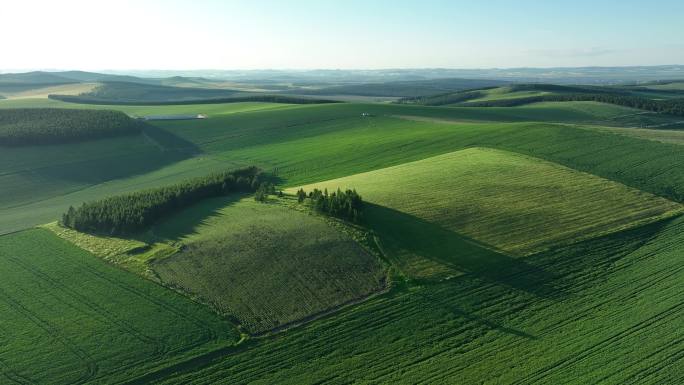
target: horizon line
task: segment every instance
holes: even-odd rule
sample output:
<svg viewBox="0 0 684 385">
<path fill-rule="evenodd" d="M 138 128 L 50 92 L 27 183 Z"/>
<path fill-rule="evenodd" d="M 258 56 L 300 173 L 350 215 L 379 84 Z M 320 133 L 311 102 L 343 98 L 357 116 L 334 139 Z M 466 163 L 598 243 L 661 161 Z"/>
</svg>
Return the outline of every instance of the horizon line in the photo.
<svg viewBox="0 0 684 385">
<path fill-rule="evenodd" d="M 166 71 L 170 72 L 177 71 L 303 71 L 386 71 L 419 70 L 469 71 L 486 70 L 513 70 L 536 69 L 540 70 L 551 69 L 579 69 L 602 68 L 645 68 L 668 67 L 684 67 L 684 64 L 659 64 L 655 65 L 621 65 L 573 66 L 528 66 L 506 67 L 399 67 L 365 68 L 361 67 L 353 68 L 328 68 L 322 67 L 318 68 L 274 67 L 250 68 L 200 68 L 196 69 L 182 68 L 167 69 L 157 68 L 135 68 L 115 69 L 111 68 L 89 69 L 61 68 L 47 68 L 41 67 L 19 68 L 0 68 L 0 73 L 50 72 L 66 72 L 71 71 L 94 72 L 106 71 L 110 72 L 121 71 Z"/>
</svg>

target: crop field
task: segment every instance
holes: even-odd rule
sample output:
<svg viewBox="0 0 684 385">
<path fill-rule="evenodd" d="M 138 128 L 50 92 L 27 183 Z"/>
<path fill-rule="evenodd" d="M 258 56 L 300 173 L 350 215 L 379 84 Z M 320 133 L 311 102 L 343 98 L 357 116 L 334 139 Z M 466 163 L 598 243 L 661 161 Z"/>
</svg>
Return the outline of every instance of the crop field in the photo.
<svg viewBox="0 0 684 385">
<path fill-rule="evenodd" d="M 0 385 L 684 385 L 684 89 L 683 0 L 632 1 L 617 8 L 610 2 L 425 2 L 310 2 L 142 1 L 112 2 L 106 9 L 81 2 L 5 0 L 0 65 Z"/>
<path fill-rule="evenodd" d="M 379 170 L 304 186 L 305 192 L 317 188 L 331 191 L 355 188 L 369 201 L 440 226 L 512 255 L 528 255 L 556 245 L 570 242 L 665 218 L 683 212 L 680 204 L 604 179 L 541 160 L 504 151 L 481 148 L 472 148 Z"/>
<path fill-rule="evenodd" d="M 148 371 L 200 353 L 234 344 L 238 339 L 238 333 L 229 323 L 202 307 L 177 294 L 109 265 L 43 229 L 34 229 L 0 237 L 0 310 L 2 314 L 0 325 L 0 382 L 21 384 L 32 383 L 95 383 L 120 381 L 143 375 Z"/>
<path fill-rule="evenodd" d="M 684 381 L 684 354 L 682 298 L 684 273 L 680 257 L 684 244 L 683 219 L 661 222 L 533 255 L 520 261 L 517 269 L 511 270 L 509 265 L 493 267 L 489 274 L 471 273 L 436 284 L 421 286 L 398 287 L 390 293 L 343 312 L 337 316 L 268 340 L 240 354 L 226 356 L 222 362 L 170 376 L 160 382 L 167 384 L 255 384 L 350 383 L 450 383 L 455 379 L 464 383 L 548 384 L 553 383 L 675 384 Z"/>
<path fill-rule="evenodd" d="M 150 267 L 164 283 L 191 293 L 220 312 L 235 320 L 252 334 L 284 326 L 367 296 L 384 288 L 386 272 L 383 266 L 374 255 L 368 253 L 347 234 L 340 232 L 320 218 L 288 208 L 275 202 L 265 204 L 256 202 L 251 197 L 240 199 L 229 197 L 212 199 L 181 212 L 177 216 L 154 227 L 151 231 L 155 237 L 180 242 L 184 245 L 181 252 L 152 263 Z"/>
<path fill-rule="evenodd" d="M 3 150 L 0 154 L 2 170 L 0 189 L 0 232 L 12 231 L 55 220 L 68 206 L 109 195 L 176 181 L 184 177 L 253 164 L 277 173 L 286 185 L 292 186 L 350 175 L 417 160 L 473 146 L 493 147 L 530 155 L 597 175 L 676 200 L 684 196 L 683 177 L 675 168 L 684 163 L 684 153 L 680 147 L 603 132 L 583 129 L 583 125 L 553 124 L 537 122 L 501 123 L 496 120 L 521 120 L 510 114 L 525 108 L 447 108 L 394 105 L 348 105 L 300 106 L 225 115 L 203 120 L 180 122 L 155 122 L 154 126 L 166 134 L 166 141 L 160 145 L 156 138 L 138 137 L 110 139 L 88 143 Z M 556 110 L 527 107 L 528 114 L 551 113 Z M 368 118 L 359 117 L 364 110 L 378 115 Z"/>
<path fill-rule="evenodd" d="M 66 144 L 1 149 L 0 160 L 0 308 L 0 383 L 165 383 L 174 384 L 451 383 L 643 383 L 681 383 L 684 379 L 683 267 L 684 147 L 677 131 L 626 127 L 675 122 L 671 117 L 613 105 L 590 102 L 541 103 L 517 107 L 433 107 L 399 104 L 346 103 L 325 105 L 291 105 L 264 103 L 156 106 L 95 106 L 31 98 L 0 101 L 0 107 L 98 108 L 120 110 L 135 116 L 192 113 L 208 114 L 208 120 L 150 122 L 143 134 Z M 288 195 L 257 202 L 248 194 L 207 199 L 174 214 L 127 238 L 80 233 L 54 223 L 70 205 L 250 165 L 261 167 L 287 192 L 301 185 L 356 188 L 366 202 L 360 227 L 315 214 Z"/>
</svg>

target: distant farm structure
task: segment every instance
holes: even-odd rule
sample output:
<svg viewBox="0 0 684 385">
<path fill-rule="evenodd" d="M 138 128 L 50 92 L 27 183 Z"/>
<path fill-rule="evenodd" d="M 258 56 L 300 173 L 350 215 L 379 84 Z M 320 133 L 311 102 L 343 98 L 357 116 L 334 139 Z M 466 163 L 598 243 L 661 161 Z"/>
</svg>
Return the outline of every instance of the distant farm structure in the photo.
<svg viewBox="0 0 684 385">
<path fill-rule="evenodd" d="M 179 114 L 175 115 L 152 115 L 137 117 L 137 119 L 142 120 L 148 121 L 155 120 L 186 120 L 201 119 L 205 119 L 208 117 L 204 114 Z"/>
</svg>

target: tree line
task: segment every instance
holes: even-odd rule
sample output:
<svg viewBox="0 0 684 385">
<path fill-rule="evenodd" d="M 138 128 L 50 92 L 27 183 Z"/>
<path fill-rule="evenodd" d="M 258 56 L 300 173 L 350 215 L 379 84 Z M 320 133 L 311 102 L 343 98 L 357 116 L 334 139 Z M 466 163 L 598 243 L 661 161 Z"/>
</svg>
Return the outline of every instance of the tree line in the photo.
<svg viewBox="0 0 684 385">
<path fill-rule="evenodd" d="M 512 99 L 504 99 L 478 102 L 474 102 L 462 104 L 462 106 L 475 107 L 510 107 L 539 102 L 589 101 L 613 104 L 649 111 L 674 115 L 684 116 L 684 98 L 657 100 L 636 96 L 612 94 L 569 94 L 565 95 L 546 95 Z"/>
<path fill-rule="evenodd" d="M 259 168 L 255 167 L 248 167 L 242 169 L 209 175 L 204 177 L 191 179 L 178 184 L 110 197 L 96 201 L 84 203 L 79 208 L 69 207 L 67 212 L 63 214 L 61 222 L 64 226 L 83 232 L 117 235 L 136 233 L 146 228 L 161 218 L 204 199 L 239 191 L 250 192 L 255 191 L 259 186 L 263 177 Z"/>
<path fill-rule="evenodd" d="M 140 133 L 144 123 L 131 118 L 122 112 L 107 110 L 91 110 L 44 108 L 18 108 L 16 109 L 0 109 L 0 145 L 13 146 L 60 143 Z"/>
<path fill-rule="evenodd" d="M 343 191 L 338 188 L 336 191 L 329 194 L 327 189 L 322 190 L 315 189 L 307 194 L 303 189 L 297 191 L 298 202 L 303 203 L 308 199 L 315 210 L 322 213 L 359 223 L 362 218 L 363 199 L 355 190 L 348 189 Z"/>
</svg>

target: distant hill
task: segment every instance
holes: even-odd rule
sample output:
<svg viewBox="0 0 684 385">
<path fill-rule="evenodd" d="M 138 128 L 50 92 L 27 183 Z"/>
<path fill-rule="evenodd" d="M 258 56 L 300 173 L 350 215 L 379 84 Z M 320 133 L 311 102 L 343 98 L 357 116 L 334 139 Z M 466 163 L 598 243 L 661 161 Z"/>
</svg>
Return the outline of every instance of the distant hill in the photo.
<svg viewBox="0 0 684 385">
<path fill-rule="evenodd" d="M 457 91 L 476 88 L 498 86 L 509 84 L 505 81 L 480 79 L 447 78 L 449 79 L 439 79 L 408 81 L 399 81 L 376 83 L 370 83 L 347 85 L 335 86 L 309 90 L 305 89 L 293 90 L 288 92 L 307 95 L 348 95 L 371 96 L 396 97 L 423 96 L 446 92 Z"/>
<path fill-rule="evenodd" d="M 665 83 L 674 85 L 672 89 L 659 90 L 640 86 L 597 86 L 591 85 L 577 86 L 537 83 L 517 84 L 501 87 L 489 87 L 478 89 L 399 99 L 396 103 L 407 104 L 415 104 L 431 106 L 472 107 L 513 107 L 542 102 L 565 102 L 588 101 L 613 104 L 658 113 L 663 113 L 675 115 L 684 115 L 684 91 L 676 88 L 677 83 Z"/>
<path fill-rule="evenodd" d="M 147 79 L 124 75 L 114 75 L 80 71 L 64 71 L 56 72 L 35 71 L 23 73 L 12 73 L 0 74 L 0 84 L 8 84 L 10 83 L 52 85 L 58 84 L 79 83 L 86 82 L 88 83 L 110 81 L 123 81 L 149 84 L 158 82 L 158 80 Z"/>
<path fill-rule="evenodd" d="M 90 83 L 95 82 L 128 82 L 135 83 L 154 84 L 159 82 L 159 80 L 153 79 L 148 79 L 125 75 L 119 75 L 105 74 L 81 71 L 67 71 L 63 72 L 57 72 L 58 76 L 79 82 L 86 82 Z"/>
<path fill-rule="evenodd" d="M 145 84 L 129 82 L 104 82 L 99 86 L 94 88 L 92 91 L 79 95 L 78 98 L 84 101 L 103 102 L 162 102 L 189 101 L 205 99 L 226 98 L 235 96 L 239 92 L 234 90 L 178 87 L 166 86 L 151 84 Z"/>
<path fill-rule="evenodd" d="M 201 77 L 190 77 L 180 76 L 148 78 L 129 75 L 108 74 L 83 71 L 61 71 L 57 72 L 37 71 L 32 72 L 18 73 L 0 73 L 0 85 L 7 84 L 19 84 L 24 85 L 31 84 L 50 85 L 76 83 L 119 82 L 159 85 L 194 87 L 210 86 L 219 84 L 223 81 L 203 78 Z"/>
<path fill-rule="evenodd" d="M 58 73 L 45 72 L 41 71 L 33 71 L 35 72 L 17 73 L 12 73 L 0 74 L 0 84 L 40 84 L 44 85 L 53 84 L 65 84 L 77 82 L 76 80 L 63 76 Z"/>
<path fill-rule="evenodd" d="M 488 79 L 518 82 L 541 82 L 567 84 L 613 84 L 680 79 L 684 79 L 684 65 L 664 65 L 658 66 L 592 67 L 521 68 L 452 69 L 442 68 L 355 70 L 272 70 L 210 70 L 164 71 L 158 70 L 126 71 L 125 74 L 151 78 L 175 76 L 187 76 L 236 81 L 253 84 L 266 82 L 275 83 L 300 83 L 331 84 L 374 83 L 454 78 L 469 79 Z"/>
</svg>

